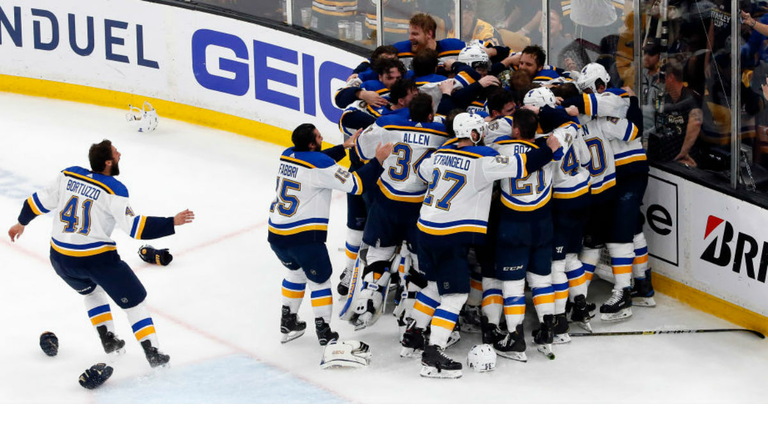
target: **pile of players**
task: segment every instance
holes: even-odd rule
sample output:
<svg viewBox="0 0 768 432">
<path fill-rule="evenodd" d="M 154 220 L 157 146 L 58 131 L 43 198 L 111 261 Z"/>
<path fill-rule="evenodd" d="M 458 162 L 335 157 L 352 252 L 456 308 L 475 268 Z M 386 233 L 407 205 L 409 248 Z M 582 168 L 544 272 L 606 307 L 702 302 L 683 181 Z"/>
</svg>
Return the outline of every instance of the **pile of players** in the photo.
<svg viewBox="0 0 768 432">
<path fill-rule="evenodd" d="M 409 40 L 375 49 L 370 62 L 362 63 L 334 99 L 343 111 L 339 126 L 348 139 L 342 148 L 350 148 L 350 173 L 332 164 L 338 153 L 326 156 L 336 177 L 329 186 L 349 193 L 346 246 L 347 262 L 337 289 L 345 299 L 340 316 L 360 329 L 373 325 L 382 313 L 387 296 L 395 296 L 403 357 L 421 352 L 423 377 L 460 377 L 462 365 L 443 353 L 461 337 L 459 331 L 481 333 L 483 343 L 491 345 L 499 356 L 526 362 L 523 322 L 526 306 L 524 287 L 529 286 L 538 322 L 532 340 L 538 351 L 554 359 L 551 344 L 569 342 L 569 320 L 589 331 L 596 306 L 587 302 L 588 286 L 604 248 L 608 253 L 615 281 L 611 297 L 599 308 L 603 321 L 631 318 L 633 305 L 654 306 L 640 204 L 647 184 L 648 167 L 641 139 L 642 113 L 630 89 L 610 88 L 610 77 L 602 65 L 591 63 L 579 71 L 565 71 L 545 64 L 545 54 L 539 46 L 528 46 L 521 53 L 480 41 L 434 40 L 436 22 L 427 14 L 417 14 L 410 20 Z M 295 315 L 305 286 L 287 277 L 283 284 L 284 305 L 281 326 L 285 342 L 301 335 L 306 327 Z M 279 189 L 270 218 L 270 241 L 274 247 L 303 226 L 291 213 L 291 203 Z M 294 148 L 286 151 L 281 160 L 298 168 L 281 168 L 277 185 L 307 167 L 326 168 L 315 155 L 311 165 L 301 151 L 307 146 L 294 134 Z M 330 311 L 327 282 L 321 282 L 312 292 L 313 309 L 324 308 L 317 329 L 321 345 L 339 337 L 329 329 Z M 392 153 L 382 160 L 381 143 L 393 143 Z M 300 255 L 279 254 L 284 262 Z"/>
</svg>

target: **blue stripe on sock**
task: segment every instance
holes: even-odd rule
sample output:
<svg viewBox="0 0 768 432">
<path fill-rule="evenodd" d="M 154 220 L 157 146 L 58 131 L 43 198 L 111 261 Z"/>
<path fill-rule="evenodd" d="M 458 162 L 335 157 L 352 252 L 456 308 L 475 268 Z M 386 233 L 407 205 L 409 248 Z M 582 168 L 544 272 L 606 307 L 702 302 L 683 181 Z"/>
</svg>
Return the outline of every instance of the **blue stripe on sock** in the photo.
<svg viewBox="0 0 768 432">
<path fill-rule="evenodd" d="M 144 328 L 154 324 L 153 323 L 152 318 L 145 318 L 132 325 L 132 331 L 135 333 Z"/>
<path fill-rule="evenodd" d="M 108 304 L 104 304 L 106 305 L 99 306 L 88 311 L 88 314 L 89 318 L 102 314 L 106 312 L 110 312 L 110 307 Z"/>
</svg>

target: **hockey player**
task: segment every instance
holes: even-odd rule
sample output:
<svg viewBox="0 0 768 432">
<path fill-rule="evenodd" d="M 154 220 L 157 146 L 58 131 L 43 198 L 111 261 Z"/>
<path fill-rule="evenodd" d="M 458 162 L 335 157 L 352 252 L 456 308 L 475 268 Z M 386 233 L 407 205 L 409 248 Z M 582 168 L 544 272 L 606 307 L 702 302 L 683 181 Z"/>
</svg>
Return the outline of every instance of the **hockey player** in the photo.
<svg viewBox="0 0 768 432">
<path fill-rule="evenodd" d="M 489 75 L 492 65 L 488 56 L 483 47 L 477 44 L 471 44 L 460 51 L 457 61 L 451 63 L 451 69 L 455 76 L 456 83 L 458 88 L 451 97 L 456 107 L 471 113 L 485 110 L 485 102 L 489 92 L 495 87 L 500 87 L 500 82 L 496 76 Z"/>
<path fill-rule="evenodd" d="M 325 244 L 332 188 L 359 195 L 367 188 L 371 188 L 382 170 L 381 163 L 391 152 L 392 144 L 381 145 L 376 148 L 374 161 L 352 173 L 337 164 L 331 156 L 320 151 L 323 137 L 313 124 L 302 124 L 293 131 L 292 140 L 294 147 L 285 150 L 281 156 L 277 178 L 276 197 L 270 207 L 268 240 L 272 249 L 286 268 L 286 275 L 282 285 L 283 301 L 280 331 L 283 335 L 283 344 L 303 335 L 307 323 L 298 320 L 297 313 L 304 296 L 305 288 L 309 286 L 312 306 L 315 314 L 315 328 L 320 345 L 324 346 L 339 336 L 329 328 L 333 302 L 330 284 L 332 268 Z M 350 148 L 355 142 L 351 139 L 332 149 L 332 153 L 344 154 L 346 148 Z"/>
<path fill-rule="evenodd" d="M 381 313 L 397 247 L 405 240 L 413 252 L 416 244 L 415 229 L 420 207 L 426 191 L 426 186 L 415 173 L 423 161 L 446 141 L 448 136 L 443 125 L 433 121 L 432 98 L 424 93 L 413 97 L 408 109 L 409 117 L 391 115 L 382 117 L 371 127 L 363 132 L 357 140 L 356 151 L 362 160 L 371 159 L 376 143 L 384 141 L 396 143 L 393 154 L 383 163 L 384 171 L 378 183 L 379 192 L 371 208 L 363 236 L 363 243 L 369 246 L 362 271 L 362 288 L 354 294 L 347 317 L 360 329 L 372 325 Z M 411 267 L 418 272 L 419 268 L 418 259 L 412 259 Z M 417 290 L 415 286 L 409 284 L 409 289 Z"/>
<path fill-rule="evenodd" d="M 336 106 L 343 109 L 360 100 L 364 101 L 369 107 L 378 108 L 387 105 L 389 102 L 388 95 L 390 87 L 406 73 L 405 66 L 399 61 L 386 58 L 381 58 L 376 61 L 372 67 L 378 76 L 378 79 L 366 81 L 361 83 L 357 80 L 353 80 L 337 92 L 334 99 Z"/>
<path fill-rule="evenodd" d="M 458 39 L 448 38 L 437 41 L 435 38 L 435 32 L 437 28 L 437 23 L 432 17 L 424 13 L 418 13 L 411 18 L 409 24 L 409 40 L 398 42 L 393 45 L 398 49 L 398 57 L 408 69 L 409 68 L 414 54 L 423 49 L 428 48 L 435 50 L 438 54 L 438 59 L 442 62 L 447 59 L 456 59 L 461 49 L 465 47 L 465 43 Z"/>
<path fill-rule="evenodd" d="M 33 193 L 24 203 L 17 222 L 8 232 L 12 242 L 22 235 L 26 225 L 39 215 L 51 212 L 58 216 L 53 218 L 50 259 L 55 271 L 67 284 L 84 297 L 87 312 L 106 353 L 123 353 L 125 342 L 116 336 L 108 297 L 126 312 L 137 340 L 140 344 L 151 367 L 164 366 L 171 358 L 159 351 L 158 340 L 152 318 L 144 302 L 147 292 L 130 267 L 121 259 L 116 250 L 116 244 L 110 237 L 116 225 L 135 239 L 153 239 L 175 234 L 174 227 L 192 222 L 195 214 L 187 209 L 172 217 L 150 217 L 135 214 L 128 201 L 128 189 L 115 178 L 120 172 L 119 167 L 120 153 L 108 139 L 91 146 L 89 152 L 90 170 L 76 166 L 62 170 L 55 181 L 42 190 Z"/>
<path fill-rule="evenodd" d="M 512 136 L 513 116 L 516 110 L 517 106 L 514 93 L 502 88 L 496 88 L 490 92 L 487 100 L 486 107 L 488 111 L 488 116 L 484 118 L 488 123 L 486 141 L 491 143 L 501 136 Z"/>
<path fill-rule="evenodd" d="M 555 80 L 559 80 L 561 76 L 557 69 L 552 66 L 546 65 L 546 54 L 540 46 L 536 45 L 532 45 L 524 48 L 521 52 L 513 53 L 508 57 L 500 62 L 513 69 L 524 71 L 531 79 L 533 83 L 543 84 L 547 84 Z"/>
<path fill-rule="evenodd" d="M 501 183 L 501 200 L 495 256 L 496 279 L 500 280 L 504 302 L 504 311 L 508 332 L 507 337 L 493 344 L 498 355 L 520 361 L 526 361 L 523 322 L 525 311 L 525 297 L 524 290 L 527 278 L 540 326 L 534 333 L 534 342 L 539 350 L 550 357 L 555 321 L 555 294 L 551 277 L 552 255 L 552 226 L 551 207 L 552 185 L 555 163 L 548 164 L 522 178 L 504 179 Z M 525 153 L 545 145 L 546 139 L 535 140 L 538 121 L 535 113 L 524 108 L 515 112 L 514 119 L 513 136 L 502 136 L 491 145 L 503 156 L 512 156 Z M 499 323 L 499 317 L 488 317 L 490 322 Z"/>
<path fill-rule="evenodd" d="M 546 147 L 510 157 L 500 155 L 495 150 L 482 146 L 486 124 L 482 117 L 475 114 L 463 113 L 456 116 L 452 123 L 457 138 L 448 142 L 420 165 L 418 174 L 428 185 L 428 190 L 421 207 L 418 223 L 419 237 L 419 262 L 428 280 L 427 286 L 421 293 L 427 306 L 434 309 L 429 343 L 422 355 L 422 377 L 457 378 L 461 376 L 462 365 L 443 355 L 449 336 L 453 330 L 461 308 L 467 299 L 470 288 L 469 284 L 468 247 L 474 244 L 482 244 L 485 236 L 494 181 L 509 178 L 520 179 L 539 169 L 552 159 L 552 148 Z M 419 316 L 406 332 L 403 343 L 415 343 L 423 333 L 425 324 Z"/>
</svg>

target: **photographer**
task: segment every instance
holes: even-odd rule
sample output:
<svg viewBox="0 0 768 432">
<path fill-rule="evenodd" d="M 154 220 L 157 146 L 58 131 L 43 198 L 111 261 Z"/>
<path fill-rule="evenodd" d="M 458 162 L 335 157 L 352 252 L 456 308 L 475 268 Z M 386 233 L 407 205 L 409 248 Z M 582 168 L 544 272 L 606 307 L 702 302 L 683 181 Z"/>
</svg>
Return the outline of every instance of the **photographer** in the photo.
<svg viewBox="0 0 768 432">
<path fill-rule="evenodd" d="M 683 79 L 683 69 L 681 63 L 675 59 L 670 59 L 666 66 L 665 92 L 663 112 L 657 113 L 656 122 L 656 133 L 650 134 L 648 148 L 648 157 L 652 160 L 663 162 L 676 161 L 690 167 L 697 167 L 696 155 L 700 150 L 694 148 L 702 127 L 703 113 L 701 108 L 702 100 L 699 94 L 685 86 Z"/>
</svg>

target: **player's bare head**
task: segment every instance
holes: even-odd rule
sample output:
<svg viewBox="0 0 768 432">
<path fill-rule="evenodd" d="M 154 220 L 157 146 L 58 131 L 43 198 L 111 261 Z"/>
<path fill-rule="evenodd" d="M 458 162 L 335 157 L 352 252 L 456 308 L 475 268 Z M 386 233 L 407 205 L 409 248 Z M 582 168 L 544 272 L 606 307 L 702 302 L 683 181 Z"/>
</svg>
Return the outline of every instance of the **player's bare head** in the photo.
<svg viewBox="0 0 768 432">
<path fill-rule="evenodd" d="M 449 112 L 445 119 L 444 124 L 446 130 L 451 138 L 456 137 L 453 126 L 453 121 L 456 116 L 466 111 L 456 108 Z"/>
<path fill-rule="evenodd" d="M 560 97 L 566 99 L 579 96 L 580 92 L 576 84 L 572 83 L 564 83 L 552 87 L 551 90 L 556 97 Z"/>
<path fill-rule="evenodd" d="M 538 119 L 535 113 L 529 109 L 517 109 L 513 116 L 513 136 L 518 139 L 529 140 L 534 139 L 538 124 Z"/>
<path fill-rule="evenodd" d="M 119 168 L 118 164 L 119 160 L 119 154 L 113 146 L 110 140 L 104 139 L 100 143 L 92 144 L 89 150 L 89 161 L 92 172 L 115 176 L 119 174 Z M 106 170 L 109 166 L 109 171 Z"/>
<path fill-rule="evenodd" d="M 402 79 L 395 82 L 390 88 L 390 92 L 389 94 L 391 103 L 395 105 L 399 108 L 402 108 L 408 106 L 414 96 L 418 94 L 418 87 L 414 81 L 405 79 Z"/>
<path fill-rule="evenodd" d="M 319 151 L 322 140 L 320 133 L 314 125 L 309 123 L 304 123 L 299 126 L 293 131 L 291 139 L 294 146 L 297 151 Z"/>
<path fill-rule="evenodd" d="M 439 63 L 437 50 L 427 48 L 420 51 L 414 55 L 412 63 L 412 68 L 415 76 L 419 77 L 429 75 L 435 73 Z"/>
<path fill-rule="evenodd" d="M 392 45 L 381 45 L 374 50 L 371 55 L 371 63 L 381 58 L 398 59 L 398 50 Z"/>
<path fill-rule="evenodd" d="M 487 104 L 489 112 L 493 118 L 508 116 L 514 113 L 516 106 L 515 95 L 511 92 L 502 88 L 497 87 L 489 93 L 487 100 Z"/>
<path fill-rule="evenodd" d="M 526 93 L 531 89 L 532 85 L 532 78 L 526 71 L 520 70 L 516 70 L 511 73 L 510 78 L 510 85 L 512 89 L 516 90 L 522 94 Z"/>
<path fill-rule="evenodd" d="M 409 104 L 409 108 L 411 120 L 417 122 L 431 122 L 434 117 L 433 106 L 433 100 L 431 96 L 423 93 L 419 93 L 413 97 Z"/>
<path fill-rule="evenodd" d="M 546 54 L 540 46 L 536 45 L 532 45 L 524 48 L 522 52 L 519 65 L 519 69 L 525 71 L 531 78 L 535 77 L 538 72 L 542 70 L 546 60 Z"/>
<path fill-rule="evenodd" d="M 430 41 L 434 40 L 437 27 L 437 23 L 430 15 L 423 13 L 418 13 L 411 18 L 409 22 L 409 40 L 412 45 L 412 49 L 415 51 L 428 47 L 430 45 Z"/>
<path fill-rule="evenodd" d="M 379 80 L 383 83 L 385 87 L 389 88 L 399 79 L 401 79 L 406 72 L 404 65 L 400 60 L 396 60 L 385 58 L 380 58 L 373 63 L 372 68 L 378 74 Z"/>
</svg>

